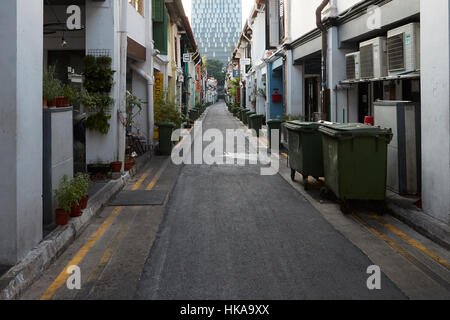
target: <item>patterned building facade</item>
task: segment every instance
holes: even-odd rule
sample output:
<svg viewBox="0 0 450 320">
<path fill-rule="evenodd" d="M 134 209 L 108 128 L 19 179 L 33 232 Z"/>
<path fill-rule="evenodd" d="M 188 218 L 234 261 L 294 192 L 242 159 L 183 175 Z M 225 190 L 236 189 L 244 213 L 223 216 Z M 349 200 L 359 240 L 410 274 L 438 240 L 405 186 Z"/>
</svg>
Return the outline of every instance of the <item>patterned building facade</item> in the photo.
<svg viewBox="0 0 450 320">
<path fill-rule="evenodd" d="M 242 25 L 242 9 L 241 0 L 192 0 L 192 27 L 202 55 L 210 59 L 216 59 L 221 61 L 226 65 L 229 59 L 229 54 L 236 43 L 240 34 Z"/>
</svg>

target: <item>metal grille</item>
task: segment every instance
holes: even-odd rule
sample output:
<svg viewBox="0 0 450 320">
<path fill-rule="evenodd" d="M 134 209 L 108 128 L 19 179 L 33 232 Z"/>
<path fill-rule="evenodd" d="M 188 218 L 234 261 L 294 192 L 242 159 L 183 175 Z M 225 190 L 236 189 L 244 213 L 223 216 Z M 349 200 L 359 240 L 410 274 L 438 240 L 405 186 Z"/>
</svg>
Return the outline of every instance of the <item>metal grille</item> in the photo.
<svg viewBox="0 0 450 320">
<path fill-rule="evenodd" d="M 346 71 L 347 79 L 351 80 L 352 79 L 356 79 L 356 75 L 355 60 L 355 56 L 353 55 L 351 55 L 346 57 Z"/>
<path fill-rule="evenodd" d="M 388 38 L 388 55 L 389 71 L 400 71 L 405 70 L 404 47 L 404 33 L 397 35 Z"/>
<path fill-rule="evenodd" d="M 111 57 L 111 50 L 109 49 L 89 49 L 87 54 L 92 56 L 99 57 Z"/>
<path fill-rule="evenodd" d="M 361 70 L 361 78 L 373 78 L 374 76 L 374 64 L 373 45 L 371 44 L 360 48 Z"/>
</svg>

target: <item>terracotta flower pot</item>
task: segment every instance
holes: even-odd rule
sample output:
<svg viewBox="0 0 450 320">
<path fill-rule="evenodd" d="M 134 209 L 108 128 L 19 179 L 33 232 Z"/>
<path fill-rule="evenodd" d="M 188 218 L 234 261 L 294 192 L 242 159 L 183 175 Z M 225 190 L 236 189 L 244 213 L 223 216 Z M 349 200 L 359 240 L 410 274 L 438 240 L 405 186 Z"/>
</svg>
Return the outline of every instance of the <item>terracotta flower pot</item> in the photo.
<svg viewBox="0 0 450 320">
<path fill-rule="evenodd" d="M 111 169 L 113 173 L 117 173 L 121 171 L 122 166 L 122 162 L 118 161 L 114 162 L 112 162 L 111 165 Z"/>
<path fill-rule="evenodd" d="M 71 217 L 80 217 L 83 213 L 81 208 L 81 204 L 79 202 L 78 204 L 73 206 L 71 212 Z"/>
<path fill-rule="evenodd" d="M 69 213 L 64 212 L 64 210 L 60 209 L 56 209 L 56 216 L 55 220 L 56 224 L 62 226 L 67 225 L 68 221 L 69 221 L 70 215 Z"/>
<path fill-rule="evenodd" d="M 86 196 L 82 198 L 80 203 L 81 205 L 81 210 L 85 210 L 87 207 L 89 198 L 90 197 Z"/>
<path fill-rule="evenodd" d="M 56 107 L 57 105 L 57 101 L 58 100 L 55 99 L 47 101 L 48 108 L 49 107 Z"/>
<path fill-rule="evenodd" d="M 133 160 L 127 160 L 125 163 L 125 171 L 130 171 L 133 166 L 135 165 L 135 161 Z"/>
<path fill-rule="evenodd" d="M 69 98 L 64 96 L 60 96 L 62 97 L 59 97 L 59 107 L 68 107 L 70 103 Z"/>
</svg>

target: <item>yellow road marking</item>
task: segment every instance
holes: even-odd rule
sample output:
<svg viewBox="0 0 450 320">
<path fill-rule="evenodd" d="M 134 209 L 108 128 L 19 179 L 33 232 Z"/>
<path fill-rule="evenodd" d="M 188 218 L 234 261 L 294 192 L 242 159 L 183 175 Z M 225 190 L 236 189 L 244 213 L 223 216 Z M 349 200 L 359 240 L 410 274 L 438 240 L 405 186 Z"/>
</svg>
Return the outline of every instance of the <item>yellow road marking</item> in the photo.
<svg viewBox="0 0 450 320">
<path fill-rule="evenodd" d="M 87 299 L 89 294 L 92 289 L 93 284 L 100 276 L 104 269 L 111 259 L 115 251 L 125 236 L 129 228 L 129 224 L 126 224 L 121 227 L 119 231 L 105 251 L 103 255 L 98 262 L 94 269 L 91 273 L 87 281 L 83 286 L 83 291 L 80 292 L 86 296 L 81 296 L 82 299 Z M 76 296 L 79 297 L 80 293 Z"/>
<path fill-rule="evenodd" d="M 109 228 L 123 209 L 123 207 L 116 207 L 111 214 L 95 232 L 79 251 L 75 255 L 49 287 L 47 289 L 41 297 L 40 300 L 50 300 L 54 295 L 59 288 L 64 285 L 70 275 L 67 272 L 68 268 L 75 265 L 79 265 L 90 250 Z M 139 181 L 133 186 L 133 189 L 138 185 Z"/>
<path fill-rule="evenodd" d="M 108 229 L 122 210 L 124 207 L 117 207 L 111 214 L 84 245 L 77 253 L 58 276 L 41 297 L 40 300 L 50 300 L 52 297 L 61 286 L 64 285 L 70 275 L 67 272 L 68 268 L 71 266 L 79 265 L 89 251 L 95 244 L 98 240 Z"/>
<path fill-rule="evenodd" d="M 364 220 L 354 213 L 351 213 L 352 217 L 364 226 L 370 231 L 384 241 L 389 245 L 396 251 L 402 255 L 406 258 L 411 261 L 412 256 L 402 248 L 399 246 L 393 241 L 379 231 L 375 229 L 368 224 Z"/>
<path fill-rule="evenodd" d="M 152 171 L 152 169 L 150 169 L 144 173 L 136 183 L 133 187 L 132 190 L 133 191 L 135 191 L 139 189 L 144 181 L 149 176 Z"/>
<path fill-rule="evenodd" d="M 368 214 L 374 219 L 382 224 L 389 230 L 400 237 L 408 243 L 429 257 L 443 266 L 448 269 L 450 269 L 450 263 L 447 261 L 441 258 L 432 252 L 423 245 L 417 241 L 409 237 L 404 233 L 392 225 L 388 223 L 381 217 L 380 217 L 373 213 Z"/>
<path fill-rule="evenodd" d="M 147 191 L 152 190 L 155 186 L 158 181 L 166 168 L 167 168 L 169 162 L 167 159 L 165 162 L 156 174 L 155 176 L 146 188 Z"/>
</svg>

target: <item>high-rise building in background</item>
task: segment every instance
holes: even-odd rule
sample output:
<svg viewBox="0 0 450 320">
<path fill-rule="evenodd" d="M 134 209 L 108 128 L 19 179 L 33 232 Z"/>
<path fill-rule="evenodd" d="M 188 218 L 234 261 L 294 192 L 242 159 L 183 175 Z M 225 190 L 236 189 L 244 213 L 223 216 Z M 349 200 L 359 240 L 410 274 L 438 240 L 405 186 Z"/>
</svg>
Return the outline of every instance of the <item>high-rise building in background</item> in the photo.
<svg viewBox="0 0 450 320">
<path fill-rule="evenodd" d="M 236 44 L 240 34 L 242 26 L 242 11 L 241 0 L 192 0 L 192 25 L 194 33 L 202 55 L 210 59 L 216 59 L 222 61 L 225 66 L 230 58 L 232 49 Z"/>
</svg>

